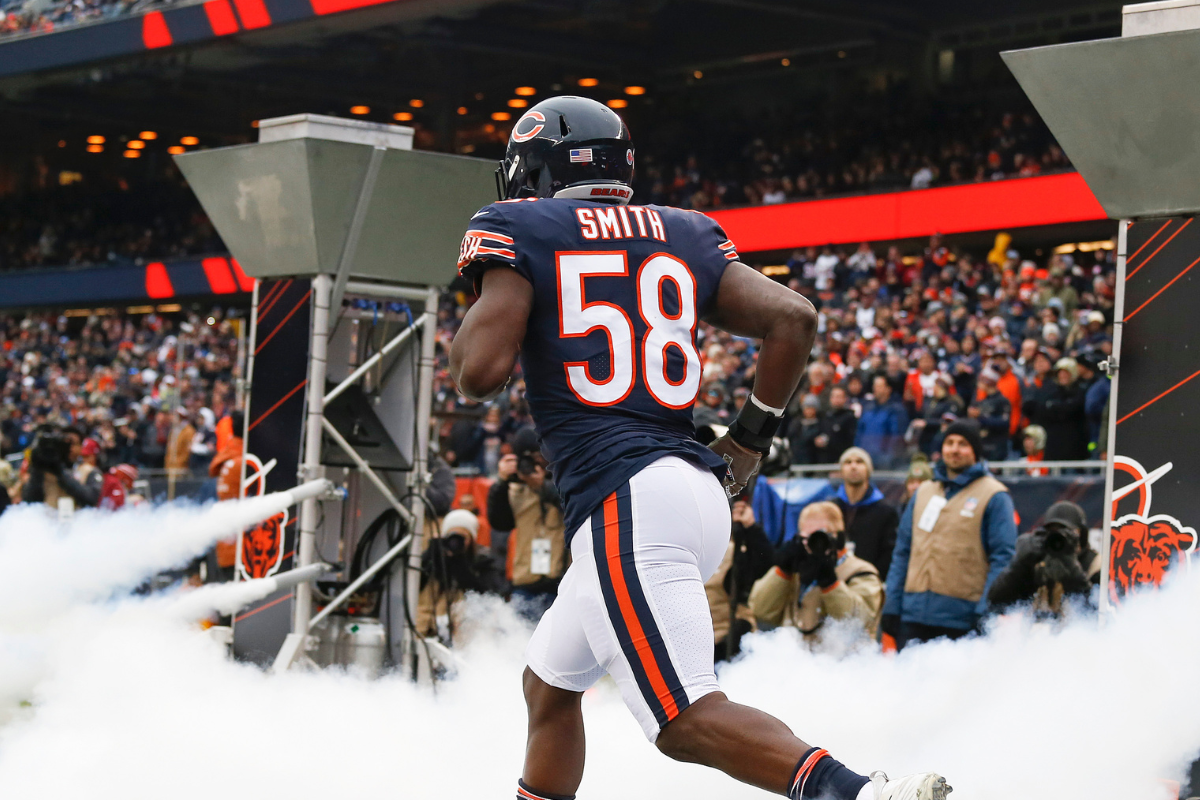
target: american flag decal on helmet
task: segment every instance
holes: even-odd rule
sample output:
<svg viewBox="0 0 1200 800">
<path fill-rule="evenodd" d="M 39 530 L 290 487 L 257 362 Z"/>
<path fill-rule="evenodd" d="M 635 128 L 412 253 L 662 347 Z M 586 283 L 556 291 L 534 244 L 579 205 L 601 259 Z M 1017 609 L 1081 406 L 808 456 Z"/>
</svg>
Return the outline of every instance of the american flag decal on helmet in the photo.
<svg viewBox="0 0 1200 800">
<path fill-rule="evenodd" d="M 577 163 L 587 163 L 593 161 L 593 150 L 590 148 L 585 148 L 581 149 L 574 149 L 570 150 L 569 157 L 570 162 Z"/>
<path fill-rule="evenodd" d="M 467 231 L 461 244 L 458 265 L 460 270 L 472 261 L 490 258 L 498 258 L 502 260 L 515 260 L 514 239 L 508 236 L 484 230 L 473 229 Z"/>
</svg>

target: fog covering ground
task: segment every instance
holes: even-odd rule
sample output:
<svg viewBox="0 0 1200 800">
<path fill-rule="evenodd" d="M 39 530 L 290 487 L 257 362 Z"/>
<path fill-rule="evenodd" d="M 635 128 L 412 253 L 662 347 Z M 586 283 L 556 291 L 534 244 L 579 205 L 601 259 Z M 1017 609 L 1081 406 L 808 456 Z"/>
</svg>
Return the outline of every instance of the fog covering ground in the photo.
<svg viewBox="0 0 1200 800">
<path fill-rule="evenodd" d="M 392 675 L 376 681 L 337 670 L 273 675 L 234 661 L 195 622 L 213 608 L 231 608 L 272 591 L 272 580 L 133 598 L 128 591 L 157 570 L 178 565 L 221 536 L 273 511 L 269 496 L 240 504 L 80 513 L 61 527 L 38 508 L 18 507 L 0 517 L 0 796 L 16 798 L 463 798 L 512 798 L 524 748 L 525 718 L 519 689 L 523 647 L 531 630 L 498 601 L 473 599 L 460 672 L 433 692 Z M 748 638 L 746 657 L 719 672 L 729 697 L 767 710 L 859 772 L 937 770 L 947 776 L 960 800 L 1161 800 L 1166 794 L 1159 778 L 1179 778 L 1200 747 L 1200 694 L 1192 685 L 1200 648 L 1200 578 L 1183 574 L 1168 589 L 1134 598 L 1103 630 L 1086 615 L 1054 628 L 1014 615 L 996 623 L 988 636 L 912 648 L 895 658 L 855 645 L 849 632 L 832 630 L 822 654 L 809 653 L 790 630 Z M 589 761 L 579 798 L 647 797 L 729 799 L 767 796 L 705 768 L 671 762 L 646 741 L 607 680 L 584 697 Z"/>
</svg>

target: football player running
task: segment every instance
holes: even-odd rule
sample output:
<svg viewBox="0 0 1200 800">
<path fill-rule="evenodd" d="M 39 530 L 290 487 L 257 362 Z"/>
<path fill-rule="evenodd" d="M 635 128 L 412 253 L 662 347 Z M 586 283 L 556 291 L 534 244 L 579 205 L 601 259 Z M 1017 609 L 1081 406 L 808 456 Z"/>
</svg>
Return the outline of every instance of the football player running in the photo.
<svg viewBox="0 0 1200 800">
<path fill-rule="evenodd" d="M 469 222 L 458 264 L 479 295 L 452 343 L 450 370 L 461 394 L 482 402 L 501 392 L 520 356 L 533 418 L 563 501 L 572 562 L 528 646 L 523 688 L 528 708 L 527 752 L 516 796 L 525 800 L 572 799 L 582 779 L 586 751 L 580 695 L 607 672 L 649 739 L 670 758 L 712 766 L 741 781 L 793 798 L 847 800 L 943 800 L 951 788 L 934 772 L 889 781 L 885 773 L 857 774 L 768 714 L 730 701 L 719 689 L 714 670 L 711 621 L 704 586 L 726 551 L 731 525 L 728 501 L 753 479 L 805 368 L 815 334 L 816 313 L 806 299 L 744 265 L 720 227 L 703 214 L 668 207 L 631 205 L 634 150 L 627 127 L 614 111 L 584 97 L 555 97 L 534 105 L 515 124 L 498 175 L 502 200 L 480 210 Z M 725 435 L 706 448 L 696 441 L 691 412 L 702 378 L 694 331 L 700 319 L 733 334 L 762 340 L 752 395 Z"/>
</svg>

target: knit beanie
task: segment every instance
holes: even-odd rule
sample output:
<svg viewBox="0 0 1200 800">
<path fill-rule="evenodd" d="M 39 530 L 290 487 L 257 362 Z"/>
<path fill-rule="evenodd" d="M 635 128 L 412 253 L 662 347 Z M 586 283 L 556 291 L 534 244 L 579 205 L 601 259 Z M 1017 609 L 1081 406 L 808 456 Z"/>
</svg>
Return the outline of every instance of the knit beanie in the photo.
<svg viewBox="0 0 1200 800">
<path fill-rule="evenodd" d="M 959 419 L 946 428 L 943 440 L 954 434 L 962 436 L 970 445 L 975 455 L 977 461 L 981 458 L 982 444 L 979 425 L 974 420 L 966 419 Z"/>
</svg>

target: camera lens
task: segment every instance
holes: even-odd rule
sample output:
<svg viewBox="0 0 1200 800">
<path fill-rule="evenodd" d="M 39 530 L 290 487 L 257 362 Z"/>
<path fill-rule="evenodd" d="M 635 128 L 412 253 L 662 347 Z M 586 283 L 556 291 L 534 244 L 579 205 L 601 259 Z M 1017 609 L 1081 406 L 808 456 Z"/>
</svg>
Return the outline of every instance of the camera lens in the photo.
<svg viewBox="0 0 1200 800">
<path fill-rule="evenodd" d="M 826 556 L 833 550 L 833 539 L 829 533 L 823 530 L 818 530 L 809 535 L 807 542 L 807 546 L 810 553 L 815 556 Z"/>
</svg>

